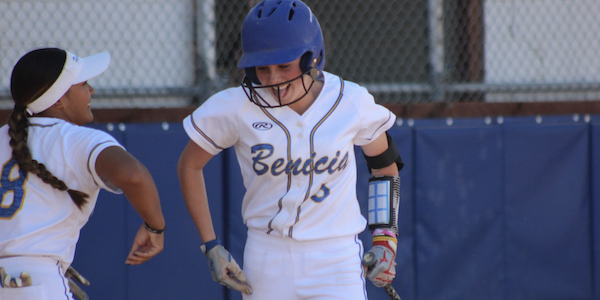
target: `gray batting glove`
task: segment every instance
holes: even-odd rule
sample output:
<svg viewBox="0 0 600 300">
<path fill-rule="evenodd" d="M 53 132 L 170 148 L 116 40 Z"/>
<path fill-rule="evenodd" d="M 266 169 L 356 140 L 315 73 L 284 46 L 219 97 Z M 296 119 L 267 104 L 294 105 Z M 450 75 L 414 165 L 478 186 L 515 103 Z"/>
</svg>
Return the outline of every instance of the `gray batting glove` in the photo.
<svg viewBox="0 0 600 300">
<path fill-rule="evenodd" d="M 202 252 L 207 256 L 210 269 L 213 280 L 227 287 L 241 292 L 245 294 L 251 294 L 253 289 L 248 285 L 246 276 L 239 266 L 227 250 L 219 244 L 218 239 L 217 242 L 211 241 L 202 245 L 201 248 Z M 207 252 L 207 244 L 209 244 L 209 248 Z"/>
<path fill-rule="evenodd" d="M 74 297 L 78 300 L 88 300 L 89 298 L 86 292 L 77 285 L 72 278 L 68 278 L 68 281 L 70 290 Z"/>
<path fill-rule="evenodd" d="M 396 262 L 395 262 L 397 243 L 395 238 L 389 237 L 374 237 L 373 248 L 363 255 L 363 265 L 368 266 L 367 277 L 376 287 L 383 287 L 392 282 L 395 277 L 396 272 L 395 270 Z"/>
<path fill-rule="evenodd" d="M 89 298 L 85 291 L 78 285 L 77 286 L 76 281 L 84 285 L 89 286 L 90 282 L 71 266 L 70 265 L 65 274 L 69 281 L 69 285 L 71 292 L 76 299 L 81 300 L 88 300 Z"/>
<path fill-rule="evenodd" d="M 91 285 L 90 284 L 90 282 L 77 271 L 71 266 L 70 265 L 66 272 L 66 277 L 75 279 L 78 282 L 87 286 Z"/>
</svg>

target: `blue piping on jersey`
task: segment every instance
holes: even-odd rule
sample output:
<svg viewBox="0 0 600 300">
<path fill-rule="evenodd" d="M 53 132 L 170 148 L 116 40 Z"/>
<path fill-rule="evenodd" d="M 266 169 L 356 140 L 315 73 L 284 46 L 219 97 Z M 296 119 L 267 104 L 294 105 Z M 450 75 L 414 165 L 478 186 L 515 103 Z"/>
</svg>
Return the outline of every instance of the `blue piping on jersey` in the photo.
<svg viewBox="0 0 600 300">
<path fill-rule="evenodd" d="M 333 112 L 337 107 L 341 101 L 343 95 L 344 85 L 344 81 L 340 76 L 340 90 L 339 95 L 334 104 L 331 108 L 315 126 L 312 130 L 310 136 L 310 149 L 311 157 L 316 154 L 314 150 L 314 138 L 316 131 Z M 297 210 L 297 215 L 294 224 L 289 228 L 288 232 L 289 237 L 293 237 L 293 228 L 298 222 L 300 218 L 301 210 L 301 203 Z M 313 181 L 313 172 L 311 172 L 309 176 L 309 185 L 304 199 L 302 203 L 303 203 L 309 198 L 312 185 Z M 311 161 L 311 169 L 314 169 L 314 162 Z"/>
<path fill-rule="evenodd" d="M 288 142 L 287 149 L 287 153 L 288 161 L 291 161 L 291 136 L 288 129 L 280 122 L 269 113 L 266 108 L 261 106 L 261 110 L 274 122 L 283 130 L 286 136 Z M 292 173 L 293 172 L 289 172 L 288 175 L 287 185 L 286 192 L 278 201 L 278 205 L 279 209 L 273 218 L 269 221 L 268 226 L 269 230 L 267 232 L 269 235 L 273 230 L 272 223 L 276 217 L 282 210 L 282 201 L 285 196 L 289 191 L 291 187 Z"/>
</svg>

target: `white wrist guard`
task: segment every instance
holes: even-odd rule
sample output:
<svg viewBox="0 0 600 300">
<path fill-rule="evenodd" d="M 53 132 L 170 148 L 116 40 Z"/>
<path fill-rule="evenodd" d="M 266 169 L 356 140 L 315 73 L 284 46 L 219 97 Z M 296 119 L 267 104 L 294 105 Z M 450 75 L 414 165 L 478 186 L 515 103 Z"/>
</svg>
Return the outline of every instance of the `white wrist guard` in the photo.
<svg viewBox="0 0 600 300">
<path fill-rule="evenodd" d="M 400 195 L 400 176 L 377 176 L 369 179 L 368 200 L 368 225 L 370 230 L 372 231 L 378 228 L 387 228 L 393 230 L 396 235 L 398 232 L 398 218 Z"/>
</svg>

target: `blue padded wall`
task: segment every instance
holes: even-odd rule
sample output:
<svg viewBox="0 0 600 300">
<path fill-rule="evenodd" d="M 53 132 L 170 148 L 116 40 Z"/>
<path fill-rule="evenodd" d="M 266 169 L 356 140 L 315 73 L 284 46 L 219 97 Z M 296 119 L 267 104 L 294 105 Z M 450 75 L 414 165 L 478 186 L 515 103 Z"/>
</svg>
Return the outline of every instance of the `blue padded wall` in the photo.
<svg viewBox="0 0 600 300">
<path fill-rule="evenodd" d="M 593 119 L 591 130 L 591 190 L 592 198 L 591 208 L 592 224 L 591 228 L 593 235 L 592 234 L 593 263 L 593 275 L 594 281 L 593 283 L 594 299 L 600 299 L 600 216 L 600 190 L 600 115 Z"/>
<path fill-rule="evenodd" d="M 418 299 L 502 299 L 503 282 L 502 219 L 502 172 L 501 131 L 499 127 L 474 124 L 457 129 L 448 127 L 445 122 L 441 124 L 425 124 L 416 128 L 415 175 L 416 186 L 415 201 L 415 212 L 418 295 Z"/>
<path fill-rule="evenodd" d="M 505 178 L 506 260 L 505 265 L 507 282 L 506 299 L 592 299 L 592 269 L 590 220 L 589 126 L 585 124 L 558 124 L 546 126 L 540 126 L 536 124 L 507 124 L 504 128 L 505 152 L 504 156 Z"/>
</svg>

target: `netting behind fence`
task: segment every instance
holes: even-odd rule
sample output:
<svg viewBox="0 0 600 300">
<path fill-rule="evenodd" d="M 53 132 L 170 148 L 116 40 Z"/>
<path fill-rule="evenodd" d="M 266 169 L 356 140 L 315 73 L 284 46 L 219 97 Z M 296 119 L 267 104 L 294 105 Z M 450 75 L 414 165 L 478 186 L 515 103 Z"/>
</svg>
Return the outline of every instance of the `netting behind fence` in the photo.
<svg viewBox="0 0 600 300">
<path fill-rule="evenodd" d="M 600 41 L 600 20 L 596 17 L 600 11 L 600 2 L 592 0 L 486 0 L 374 0 L 368 1 L 346 0 L 305 0 L 320 21 L 326 41 L 326 70 L 366 86 L 380 103 L 424 103 L 438 101 L 527 101 L 600 100 L 600 60 L 596 54 Z M 9 86 L 12 67 L 21 55 L 35 48 L 53 46 L 62 48 L 83 56 L 106 50 L 112 54 L 112 64 L 108 71 L 91 82 L 97 92 L 92 106 L 99 108 L 146 107 L 180 107 L 199 104 L 218 90 L 239 84 L 243 75 L 236 67 L 241 48 L 239 34 L 243 18 L 257 0 L 55 0 L 19 1 L 0 0 L 0 108 L 12 108 Z"/>
</svg>

